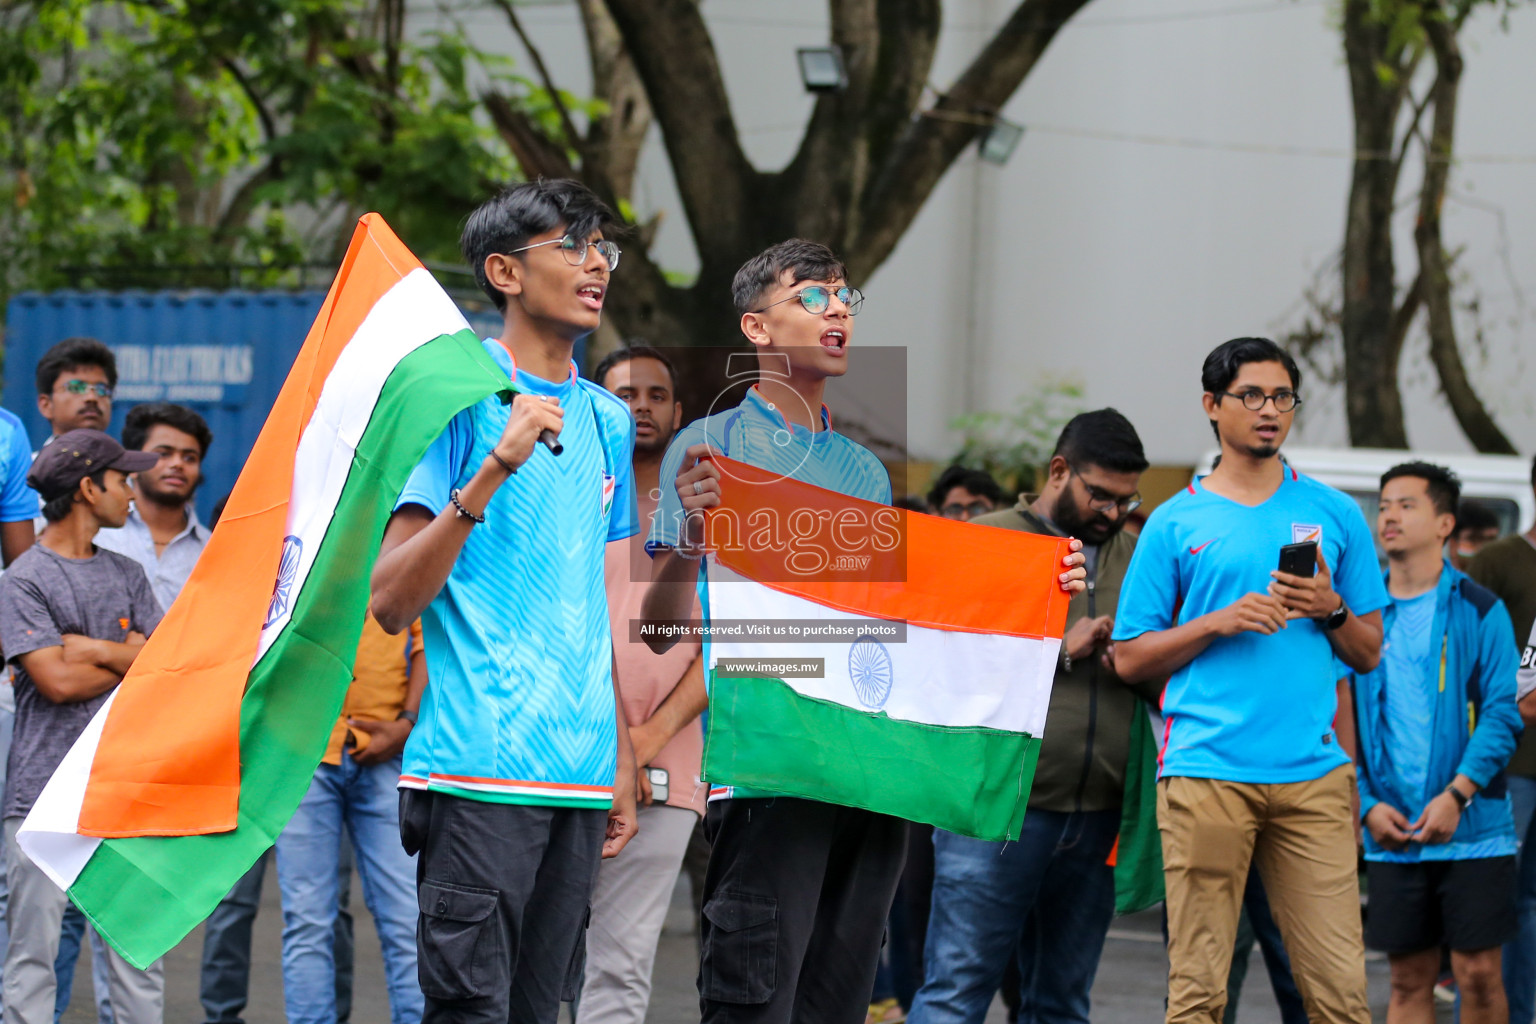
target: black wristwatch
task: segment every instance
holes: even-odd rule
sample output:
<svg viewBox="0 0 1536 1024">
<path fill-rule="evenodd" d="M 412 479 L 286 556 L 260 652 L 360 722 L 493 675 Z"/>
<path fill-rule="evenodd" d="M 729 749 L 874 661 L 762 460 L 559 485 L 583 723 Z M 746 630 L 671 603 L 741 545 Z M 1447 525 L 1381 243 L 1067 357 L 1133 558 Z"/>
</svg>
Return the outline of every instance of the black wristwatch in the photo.
<svg viewBox="0 0 1536 1024">
<path fill-rule="evenodd" d="M 414 726 L 418 721 L 418 712 L 402 709 L 397 716 L 397 720 L 407 720 Z"/>
<path fill-rule="evenodd" d="M 1448 784 L 1445 791 L 1453 796 L 1458 805 L 1460 810 L 1464 812 L 1468 807 L 1471 798 L 1469 797 L 1452 784 Z"/>
<path fill-rule="evenodd" d="M 1349 615 L 1347 605 L 1341 597 L 1340 604 L 1338 608 L 1327 616 L 1315 621 L 1326 631 L 1333 631 L 1339 629 L 1346 621 Z"/>
</svg>

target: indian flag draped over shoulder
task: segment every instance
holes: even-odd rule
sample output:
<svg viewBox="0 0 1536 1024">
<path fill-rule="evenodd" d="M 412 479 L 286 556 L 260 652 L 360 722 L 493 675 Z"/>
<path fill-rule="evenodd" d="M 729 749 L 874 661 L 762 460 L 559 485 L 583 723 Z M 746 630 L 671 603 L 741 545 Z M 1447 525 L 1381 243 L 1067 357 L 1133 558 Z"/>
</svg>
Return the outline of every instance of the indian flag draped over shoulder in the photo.
<svg viewBox="0 0 1536 1024">
<path fill-rule="evenodd" d="M 1069 547 L 1064 539 L 954 522 L 864 502 L 721 458 L 723 504 L 710 512 L 706 594 L 709 622 L 710 716 L 704 773 L 710 784 L 865 808 L 983 839 L 1018 838 L 1038 754 L 1069 601 L 1056 580 Z"/>
<path fill-rule="evenodd" d="M 65 758 L 20 830 L 21 847 L 68 893 L 108 942 L 138 967 L 148 966 L 200 923 L 285 826 L 310 784 L 349 686 L 369 595 L 369 576 L 389 513 L 412 468 L 457 412 L 511 386 L 445 293 L 376 213 L 362 218 L 335 281 L 236 483 L 217 528 L 184 589 L 120 685 Z"/>
</svg>

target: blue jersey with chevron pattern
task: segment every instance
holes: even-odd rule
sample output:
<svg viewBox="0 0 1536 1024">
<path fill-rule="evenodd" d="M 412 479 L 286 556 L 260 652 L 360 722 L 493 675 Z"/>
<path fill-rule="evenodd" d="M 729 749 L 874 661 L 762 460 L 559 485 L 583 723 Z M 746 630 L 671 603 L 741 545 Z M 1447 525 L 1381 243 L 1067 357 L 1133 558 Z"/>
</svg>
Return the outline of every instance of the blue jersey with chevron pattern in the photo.
<svg viewBox="0 0 1536 1024">
<path fill-rule="evenodd" d="M 402 786 L 431 789 L 485 801 L 561 806 L 608 806 L 617 765 L 611 642 L 604 579 L 605 544 L 638 531 L 632 465 L 634 422 L 627 406 L 609 392 L 574 375 L 557 385 L 517 369 L 501 343 L 487 339 L 484 346 L 522 392 L 558 398 L 565 413 L 559 457 L 537 444 L 531 458 L 498 490 L 462 550 L 445 585 L 422 616 L 429 684 L 404 753 Z M 510 409 L 494 396 L 457 415 L 413 472 L 395 505 L 420 504 L 435 513 L 450 505 L 450 491 L 472 478 L 505 428 Z"/>
</svg>

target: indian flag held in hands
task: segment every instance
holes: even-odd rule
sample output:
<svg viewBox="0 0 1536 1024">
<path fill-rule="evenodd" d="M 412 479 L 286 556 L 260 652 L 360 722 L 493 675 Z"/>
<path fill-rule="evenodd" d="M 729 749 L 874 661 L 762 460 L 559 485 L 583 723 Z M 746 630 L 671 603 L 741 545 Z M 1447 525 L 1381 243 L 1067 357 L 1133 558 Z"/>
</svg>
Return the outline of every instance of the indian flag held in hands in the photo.
<svg viewBox="0 0 1536 1024">
<path fill-rule="evenodd" d="M 778 794 L 865 808 L 988 840 L 1018 839 L 1044 726 L 1070 598 L 1058 585 L 1068 540 L 945 520 L 855 499 L 720 457 L 722 504 L 709 512 L 705 592 L 710 696 L 704 775 L 712 787 L 732 786 L 736 796 Z"/>
<path fill-rule="evenodd" d="M 348 689 L 369 597 L 369 576 L 390 511 L 411 470 L 457 412 L 512 387 L 447 295 L 376 213 L 361 218 L 340 270 L 227 502 L 226 509 L 186 586 L 119 686 L 62 762 L 19 832 L 21 847 L 69 894 L 108 942 L 137 967 L 147 967 L 195 928 L 282 831 L 308 788 Z"/>
</svg>

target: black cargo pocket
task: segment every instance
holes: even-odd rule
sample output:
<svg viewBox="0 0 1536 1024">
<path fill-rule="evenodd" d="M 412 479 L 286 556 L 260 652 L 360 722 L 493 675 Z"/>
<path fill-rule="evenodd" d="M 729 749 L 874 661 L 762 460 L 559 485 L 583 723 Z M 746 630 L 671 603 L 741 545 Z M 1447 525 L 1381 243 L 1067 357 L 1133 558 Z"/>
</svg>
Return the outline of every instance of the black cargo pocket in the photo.
<svg viewBox="0 0 1536 1024">
<path fill-rule="evenodd" d="M 587 938 L 590 925 L 591 910 L 589 905 L 584 915 L 583 921 L 567 965 L 560 998 L 564 1002 L 573 1002 L 577 1000 L 581 992 L 587 953 Z"/>
<path fill-rule="evenodd" d="M 708 934 L 701 953 L 700 982 L 701 994 L 705 999 L 724 1003 L 749 1005 L 765 1003 L 771 999 L 776 985 L 777 899 L 725 892 L 716 894 L 702 909 L 709 924 Z"/>
<path fill-rule="evenodd" d="M 437 1000 L 456 1001 L 480 997 L 510 986 L 510 966 L 502 941 L 498 891 L 466 887 L 426 880 L 419 886 L 418 975 L 423 994 Z"/>
</svg>

